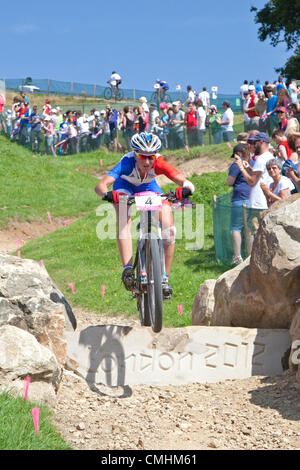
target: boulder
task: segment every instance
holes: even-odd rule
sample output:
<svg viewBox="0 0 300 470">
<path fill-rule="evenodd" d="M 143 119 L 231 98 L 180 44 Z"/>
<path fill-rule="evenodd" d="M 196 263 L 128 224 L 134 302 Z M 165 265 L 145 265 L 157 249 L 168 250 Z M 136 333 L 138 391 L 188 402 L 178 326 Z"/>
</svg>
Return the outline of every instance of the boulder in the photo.
<svg viewBox="0 0 300 470">
<path fill-rule="evenodd" d="M 34 336 L 40 344 L 50 349 L 54 354 L 59 364 L 63 366 L 66 359 L 67 343 L 65 335 L 66 331 L 74 331 L 76 327 L 76 320 L 69 304 L 49 276 L 44 266 L 36 261 L 0 254 L 0 327 L 6 325 L 11 325 L 26 331 Z"/>
<path fill-rule="evenodd" d="M 199 309 L 199 318 L 210 317 L 209 324 L 217 326 L 235 326 L 251 328 L 283 328 L 288 329 L 297 309 L 296 304 L 300 297 L 300 194 L 296 194 L 287 199 L 276 203 L 265 213 L 254 240 L 251 256 L 238 266 L 224 273 L 216 282 L 213 294 L 214 299 L 203 301 L 201 305 L 214 303 L 213 313 L 210 312 L 207 306 L 207 314 Z M 195 311 L 194 318 L 197 316 Z"/>
<path fill-rule="evenodd" d="M 18 327 L 10 325 L 5 325 L 0 327 L 0 392 L 9 391 L 13 394 L 19 396 L 24 396 L 24 391 L 25 387 L 24 380 L 29 375 L 31 379 L 27 398 L 31 401 L 38 401 L 50 406 L 55 403 L 56 392 L 59 386 L 62 374 L 62 369 L 57 360 L 53 352 L 49 349 L 41 345 L 33 335 L 26 331 Z"/>
<path fill-rule="evenodd" d="M 207 279 L 201 286 L 194 300 L 192 308 L 192 325 L 200 325 L 205 326 L 210 325 L 212 316 L 214 309 L 214 291 L 216 280 L 212 279 Z"/>
</svg>

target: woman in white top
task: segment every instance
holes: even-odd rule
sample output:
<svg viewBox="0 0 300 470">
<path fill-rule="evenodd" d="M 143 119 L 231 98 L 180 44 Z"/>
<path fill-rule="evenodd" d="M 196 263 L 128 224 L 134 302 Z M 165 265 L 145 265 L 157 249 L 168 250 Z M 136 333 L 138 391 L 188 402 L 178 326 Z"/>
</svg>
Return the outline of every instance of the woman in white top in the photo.
<svg viewBox="0 0 300 470">
<path fill-rule="evenodd" d="M 276 201 L 287 198 L 291 195 L 291 191 L 294 187 L 290 179 L 286 177 L 281 174 L 282 166 L 282 162 L 280 158 L 275 158 L 269 160 L 266 165 L 267 170 L 269 174 L 273 181 L 269 186 L 265 183 L 262 182 L 260 185 L 265 195 L 269 207 Z"/>
</svg>

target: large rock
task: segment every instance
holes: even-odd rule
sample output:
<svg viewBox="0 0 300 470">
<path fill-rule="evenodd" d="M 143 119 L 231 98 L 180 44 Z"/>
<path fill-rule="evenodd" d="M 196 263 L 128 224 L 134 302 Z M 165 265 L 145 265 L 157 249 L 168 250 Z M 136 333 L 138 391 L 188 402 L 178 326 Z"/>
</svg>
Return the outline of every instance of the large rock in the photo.
<svg viewBox="0 0 300 470">
<path fill-rule="evenodd" d="M 202 326 L 210 325 L 214 309 L 214 291 L 216 280 L 212 279 L 207 279 L 201 286 L 194 300 L 192 308 L 192 324 L 195 325 L 204 325 Z"/>
<path fill-rule="evenodd" d="M 31 381 L 28 394 L 28 399 L 32 401 L 38 401 L 49 405 L 53 405 L 55 401 L 55 395 L 61 379 L 62 370 L 56 359 L 52 351 L 40 344 L 33 335 L 17 327 L 9 325 L 0 327 L 0 392 L 9 391 L 16 395 L 23 396 L 25 387 L 24 378 L 30 375 Z"/>
<path fill-rule="evenodd" d="M 291 339 L 291 351 L 289 359 L 289 365 L 291 372 L 295 374 L 298 381 L 300 381 L 300 366 L 299 368 L 300 362 L 300 306 L 294 316 L 289 330 Z"/>
<path fill-rule="evenodd" d="M 76 327 L 76 321 L 71 308 L 62 294 L 50 278 L 45 268 L 36 261 L 23 259 L 7 255 L 0 255 L 0 327 L 4 325 L 12 325 L 22 329 L 33 335 L 39 343 L 48 348 L 53 352 L 59 364 L 64 365 L 66 358 L 67 344 L 65 335 L 67 331 L 73 331 Z"/>
<path fill-rule="evenodd" d="M 296 303 L 300 297 L 300 194 L 296 194 L 287 199 L 277 203 L 266 213 L 261 222 L 253 244 L 251 256 L 246 261 L 235 268 L 224 273 L 216 282 L 213 294 L 206 292 L 210 299 L 203 299 L 202 303 L 212 306 L 214 302 L 213 312 L 201 313 L 202 318 L 210 318 L 209 324 L 221 326 L 235 326 L 251 328 L 289 328 L 297 308 Z M 196 314 L 194 314 L 193 324 L 196 324 Z"/>
</svg>

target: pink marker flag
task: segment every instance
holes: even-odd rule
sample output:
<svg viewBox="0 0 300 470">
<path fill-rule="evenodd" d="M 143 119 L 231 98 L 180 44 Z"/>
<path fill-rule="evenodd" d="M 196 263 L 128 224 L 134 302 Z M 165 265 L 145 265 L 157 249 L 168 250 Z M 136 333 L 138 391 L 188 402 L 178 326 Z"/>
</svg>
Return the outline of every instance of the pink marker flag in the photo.
<svg viewBox="0 0 300 470">
<path fill-rule="evenodd" d="M 185 148 L 188 153 L 190 152 L 188 145 L 185 145 Z"/>
<path fill-rule="evenodd" d="M 49 211 L 47 211 L 48 218 L 49 220 L 50 225 L 52 222 L 51 216 Z"/>
<path fill-rule="evenodd" d="M 33 158 L 36 158 L 36 156 L 37 155 L 33 154 Z"/>
<path fill-rule="evenodd" d="M 40 263 L 43 267 L 44 265 L 44 260 L 42 259 L 41 258 Z"/>
<path fill-rule="evenodd" d="M 76 171 L 79 171 L 79 168 L 76 168 Z"/>
<path fill-rule="evenodd" d="M 101 168 L 103 165 L 103 161 L 104 160 L 100 159 L 100 164 Z"/>
<path fill-rule="evenodd" d="M 69 285 L 70 289 L 73 294 L 75 293 L 74 288 L 74 287 L 73 283 L 69 283 Z"/>
<path fill-rule="evenodd" d="M 38 436 L 39 430 L 39 414 L 40 408 L 32 408 L 31 410 L 34 426 L 36 435 Z"/>
<path fill-rule="evenodd" d="M 25 383 L 24 399 L 25 402 L 27 399 L 27 398 L 29 386 L 31 379 L 30 377 L 27 377 L 24 379 Z"/>
<path fill-rule="evenodd" d="M 231 149 L 232 149 L 232 146 L 230 142 L 226 142 L 227 146 Z"/>
<path fill-rule="evenodd" d="M 179 315 L 182 315 L 183 311 L 183 305 L 177 305 L 177 307 Z"/>
<path fill-rule="evenodd" d="M 103 300 L 104 298 L 106 287 L 107 286 L 103 285 L 101 287 L 101 294 Z"/>
<path fill-rule="evenodd" d="M 21 257 L 21 252 L 22 251 L 18 250 L 17 255 L 20 259 Z"/>
<path fill-rule="evenodd" d="M 63 224 L 65 228 L 68 224 L 67 221 L 66 222 L 65 220 Z"/>
</svg>

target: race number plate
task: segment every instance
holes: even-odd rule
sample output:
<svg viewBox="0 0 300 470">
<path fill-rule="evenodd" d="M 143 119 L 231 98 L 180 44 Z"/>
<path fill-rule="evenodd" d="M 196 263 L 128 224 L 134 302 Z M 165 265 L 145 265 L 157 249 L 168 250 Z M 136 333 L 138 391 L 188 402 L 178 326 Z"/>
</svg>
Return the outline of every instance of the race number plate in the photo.
<svg viewBox="0 0 300 470">
<path fill-rule="evenodd" d="M 161 210 L 162 206 L 162 201 L 160 195 L 154 193 L 148 192 L 150 193 L 139 193 L 135 195 L 135 200 L 137 209 L 140 211 L 150 211 Z"/>
</svg>

